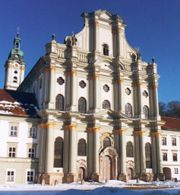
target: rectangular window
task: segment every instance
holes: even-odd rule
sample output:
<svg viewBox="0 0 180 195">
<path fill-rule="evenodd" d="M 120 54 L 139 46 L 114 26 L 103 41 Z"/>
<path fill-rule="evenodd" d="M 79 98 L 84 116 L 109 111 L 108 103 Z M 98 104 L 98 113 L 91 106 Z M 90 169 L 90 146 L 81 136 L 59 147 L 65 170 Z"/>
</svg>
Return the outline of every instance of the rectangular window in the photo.
<svg viewBox="0 0 180 195">
<path fill-rule="evenodd" d="M 36 138 L 37 136 L 37 131 L 36 127 L 31 127 L 29 133 L 29 137 L 32 138 Z"/>
<path fill-rule="evenodd" d="M 177 161 L 177 153 L 173 153 L 172 156 L 173 154 L 173 161 Z"/>
<path fill-rule="evenodd" d="M 172 138 L 172 146 L 176 146 L 176 138 Z"/>
<path fill-rule="evenodd" d="M 167 161 L 167 153 L 163 153 L 163 161 Z"/>
<path fill-rule="evenodd" d="M 8 156 L 14 158 L 12 157 L 16 157 L 16 148 L 14 147 L 9 147 L 9 152 Z"/>
<path fill-rule="evenodd" d="M 35 158 L 35 147 L 31 147 L 33 148 L 29 148 L 28 151 L 28 157 L 31 158 Z"/>
<path fill-rule="evenodd" d="M 162 145 L 167 145 L 167 138 L 166 137 L 162 137 Z"/>
<path fill-rule="evenodd" d="M 178 174 L 178 168 L 174 168 L 174 174 Z"/>
<path fill-rule="evenodd" d="M 15 137 L 17 137 L 18 126 L 14 125 L 11 125 L 10 128 L 10 136 Z"/>
<path fill-rule="evenodd" d="M 6 181 L 9 182 L 14 182 L 15 180 L 15 172 L 11 170 L 8 170 L 6 174 L 7 174 L 6 177 Z"/>
<path fill-rule="evenodd" d="M 27 177 L 26 181 L 29 183 L 35 182 L 34 181 L 34 171 L 30 171 L 32 170 L 28 171 L 27 172 Z"/>
</svg>

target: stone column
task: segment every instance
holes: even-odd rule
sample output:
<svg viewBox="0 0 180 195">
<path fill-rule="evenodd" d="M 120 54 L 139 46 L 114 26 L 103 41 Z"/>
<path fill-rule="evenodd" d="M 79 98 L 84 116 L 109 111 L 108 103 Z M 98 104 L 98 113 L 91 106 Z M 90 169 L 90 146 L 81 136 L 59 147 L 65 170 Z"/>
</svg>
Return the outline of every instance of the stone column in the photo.
<svg viewBox="0 0 180 195">
<path fill-rule="evenodd" d="M 92 145 L 93 147 L 93 134 L 91 130 L 91 128 L 87 128 L 87 177 L 90 178 L 91 178 L 91 176 L 93 172 L 93 161 L 92 159 L 93 149 Z"/>
<path fill-rule="evenodd" d="M 153 131 L 151 134 L 151 141 L 152 155 L 152 164 L 153 174 L 155 174 L 156 176 L 157 172 L 157 154 L 156 156 L 157 147 L 155 134 Z"/>
<path fill-rule="evenodd" d="M 135 166 L 136 178 L 139 178 L 140 176 L 140 151 L 139 136 L 139 132 L 138 131 L 134 131 L 134 141 L 135 155 L 134 153 Z"/>
<path fill-rule="evenodd" d="M 150 110 L 151 116 L 157 120 L 160 120 L 159 112 L 158 97 L 158 90 L 157 92 L 158 84 L 153 82 L 152 82 L 150 83 L 149 84 L 149 92 Z"/>
<path fill-rule="evenodd" d="M 89 84 L 89 108 L 90 112 L 96 112 L 100 111 L 101 107 L 101 95 L 100 90 L 101 92 L 101 87 L 99 82 L 99 78 L 98 74 L 95 74 L 95 72 L 91 73 L 90 72 L 88 76 Z M 94 71 L 96 70 L 92 70 Z"/>
<path fill-rule="evenodd" d="M 101 111 L 99 110 L 102 108 L 101 101 L 102 101 L 101 96 L 101 88 L 99 80 L 100 80 L 99 76 L 100 75 L 96 74 L 94 82 L 95 82 L 95 89 L 94 87 L 95 93 L 95 106 L 94 104 L 95 108 L 95 112 Z"/>
<path fill-rule="evenodd" d="M 99 181 L 99 146 L 100 141 L 99 138 L 99 132 L 100 128 L 98 127 L 89 127 L 91 128 L 87 128 L 88 134 L 88 141 L 91 143 L 88 143 L 88 162 L 87 161 L 88 167 L 88 171 L 90 176 L 93 181 Z M 89 152 L 92 151 L 91 155 Z M 92 149 L 89 148 L 91 147 Z"/>
<path fill-rule="evenodd" d="M 64 128 L 64 140 L 63 155 L 63 170 L 65 177 L 68 173 L 69 167 L 69 130 L 68 128 Z M 66 182 L 66 180 L 64 177 L 64 182 Z"/>
<path fill-rule="evenodd" d="M 122 111 L 120 112 L 124 113 L 124 90 L 123 79 L 120 79 L 119 76 L 120 75 L 116 76 L 119 78 L 114 78 L 113 86 L 114 88 L 114 110 L 117 111 Z"/>
<path fill-rule="evenodd" d="M 119 107 L 121 112 L 124 113 L 125 113 L 125 92 L 124 85 L 124 81 L 121 77 L 118 81 L 119 87 L 120 91 L 119 89 L 120 95 L 120 103 Z"/>
<path fill-rule="evenodd" d="M 77 81 L 78 83 L 77 78 L 77 73 L 75 69 L 72 69 L 70 73 L 71 79 L 71 99 L 72 97 L 71 102 L 71 111 L 77 111 L 77 107 L 78 103 L 77 94 L 78 85 Z"/>
<path fill-rule="evenodd" d="M 142 96 L 141 81 L 140 82 L 139 77 L 137 81 L 136 79 L 133 83 L 134 89 L 134 114 L 136 118 L 142 118 L 143 113 Z"/>
<path fill-rule="evenodd" d="M 40 177 L 42 177 L 43 173 L 44 174 L 45 170 L 45 166 L 46 158 L 45 160 L 46 154 L 46 148 L 44 147 L 46 144 L 46 125 L 42 124 L 41 123 L 38 127 L 39 135 L 39 169 Z M 42 183 L 42 179 L 43 178 L 39 178 L 39 183 Z"/>
<path fill-rule="evenodd" d="M 142 130 L 136 130 L 138 131 L 134 131 L 134 135 L 135 147 L 135 165 L 137 176 L 138 177 L 143 176 L 145 174 L 146 170 L 145 171 L 146 167 L 145 150 L 144 138 Z"/>
<path fill-rule="evenodd" d="M 49 104 L 48 108 L 50 109 L 54 109 L 55 107 L 55 89 L 56 79 L 55 81 L 56 77 L 56 68 L 54 64 L 51 64 L 50 67 L 50 78 L 49 93 Z"/>
<path fill-rule="evenodd" d="M 72 68 L 66 70 L 66 106 L 68 111 L 77 111 L 77 106 L 78 102 L 77 97 L 77 84 L 78 86 L 77 79 L 76 70 Z"/>
<path fill-rule="evenodd" d="M 117 130 L 116 130 L 119 134 L 119 144 L 120 160 L 120 168 L 119 177 L 118 175 L 119 180 L 125 181 L 127 180 L 126 169 L 126 147 L 125 134 L 125 130 L 121 129 Z"/>
<path fill-rule="evenodd" d="M 46 131 L 46 133 L 44 132 L 41 138 L 41 141 L 42 145 L 44 141 L 44 144 L 42 149 L 41 147 L 41 152 L 40 157 L 42 168 L 42 172 L 41 179 L 40 179 L 43 184 L 48 184 L 52 185 L 54 184 L 52 180 L 53 169 L 54 157 L 54 123 L 49 121 L 50 122 L 45 123 L 40 125 L 42 131 Z M 46 139 L 46 140 L 43 139 L 47 138 Z"/>
<path fill-rule="evenodd" d="M 70 183 L 75 181 L 77 177 L 76 172 L 77 172 L 76 168 L 77 158 L 77 140 L 76 129 L 77 125 L 75 124 L 65 125 L 65 137 L 64 143 L 65 141 L 65 147 L 68 147 L 65 149 L 64 156 L 64 174 L 65 174 L 64 178 L 64 182 Z"/>
<path fill-rule="evenodd" d="M 51 173 L 53 172 L 53 168 L 54 152 L 54 126 L 53 122 L 48 122 L 47 125 L 47 134 L 46 149 L 46 173 Z"/>
<path fill-rule="evenodd" d="M 144 169 L 146 169 L 146 165 L 145 152 L 145 147 L 144 138 L 142 130 L 139 132 L 139 137 L 140 151 L 140 157 L 141 171 L 140 170 L 141 174 L 143 174 L 147 171 Z"/>
<path fill-rule="evenodd" d="M 157 161 L 157 176 L 160 180 L 164 180 L 164 176 L 162 166 L 162 162 L 161 149 L 161 145 L 160 140 L 161 142 L 161 137 L 159 132 L 156 132 L 155 135 L 156 140 L 156 144 L 157 154 L 156 153 L 157 157 L 156 155 Z"/>
</svg>

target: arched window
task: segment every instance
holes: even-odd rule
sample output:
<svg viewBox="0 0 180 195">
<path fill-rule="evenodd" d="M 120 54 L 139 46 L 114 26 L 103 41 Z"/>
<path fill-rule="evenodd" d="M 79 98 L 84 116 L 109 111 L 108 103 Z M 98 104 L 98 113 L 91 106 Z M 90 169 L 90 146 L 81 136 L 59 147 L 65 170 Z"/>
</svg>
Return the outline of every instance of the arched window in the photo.
<svg viewBox="0 0 180 195">
<path fill-rule="evenodd" d="M 102 108 L 105 109 L 110 109 L 111 107 L 110 102 L 108 100 L 104 100 L 102 104 Z"/>
<path fill-rule="evenodd" d="M 106 137 L 105 137 L 103 141 L 103 148 L 105 148 L 111 146 L 111 142 L 110 138 Z"/>
<path fill-rule="evenodd" d="M 150 143 L 146 143 L 145 146 L 145 150 L 146 164 L 146 168 L 152 168 L 152 157 L 151 148 L 151 144 Z"/>
<path fill-rule="evenodd" d="M 109 46 L 107 44 L 103 44 L 103 55 L 109 56 Z"/>
<path fill-rule="evenodd" d="M 59 93 L 56 97 L 56 109 L 62 111 L 64 111 L 64 96 L 60 94 Z"/>
<path fill-rule="evenodd" d="M 82 98 L 79 98 L 78 103 L 78 111 L 81 113 L 86 113 L 87 111 L 87 102 L 85 98 L 84 97 L 80 97 Z"/>
<path fill-rule="evenodd" d="M 54 145 L 54 167 L 63 167 L 63 144 L 64 146 L 63 141 L 63 139 L 61 137 L 57 137 L 59 138 L 56 138 Z"/>
<path fill-rule="evenodd" d="M 86 156 L 86 141 L 84 139 L 80 139 L 78 143 L 78 155 L 81 156 Z"/>
<path fill-rule="evenodd" d="M 132 117 L 132 107 L 130 103 L 127 103 L 125 106 L 125 113 L 128 117 Z"/>
<path fill-rule="evenodd" d="M 147 119 L 149 119 L 149 110 L 148 106 L 144 106 L 143 109 L 144 118 Z"/>
<path fill-rule="evenodd" d="M 132 142 L 127 142 L 126 149 L 126 156 L 129 157 L 133 157 L 134 155 L 133 149 L 133 145 Z"/>
</svg>

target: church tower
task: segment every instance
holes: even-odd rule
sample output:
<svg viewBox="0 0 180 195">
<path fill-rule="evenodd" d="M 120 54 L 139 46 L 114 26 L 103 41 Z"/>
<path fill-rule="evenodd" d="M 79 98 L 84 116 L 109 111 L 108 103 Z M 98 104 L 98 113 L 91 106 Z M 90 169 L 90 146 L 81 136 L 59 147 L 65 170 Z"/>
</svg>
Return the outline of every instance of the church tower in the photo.
<svg viewBox="0 0 180 195">
<path fill-rule="evenodd" d="M 20 48 L 21 40 L 19 36 L 19 33 L 17 33 L 15 38 L 14 39 L 13 46 L 12 50 L 11 50 L 7 60 L 5 64 L 5 81 L 4 88 L 7 89 L 16 90 L 19 86 L 23 80 L 24 78 L 25 65 L 24 58 L 24 54 L 22 50 Z"/>
</svg>

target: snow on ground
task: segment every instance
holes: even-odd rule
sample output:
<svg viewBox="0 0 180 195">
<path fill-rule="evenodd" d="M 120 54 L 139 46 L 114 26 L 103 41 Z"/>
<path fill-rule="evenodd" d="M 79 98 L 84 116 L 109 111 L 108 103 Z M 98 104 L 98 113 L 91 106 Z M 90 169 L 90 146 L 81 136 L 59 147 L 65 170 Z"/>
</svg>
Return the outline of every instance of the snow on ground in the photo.
<svg viewBox="0 0 180 195">
<path fill-rule="evenodd" d="M 138 181 L 138 184 L 136 180 L 131 180 L 125 183 L 120 181 L 115 180 L 111 180 L 105 183 L 89 182 L 84 182 L 83 184 L 79 183 L 64 184 L 60 184 L 55 186 L 50 186 L 46 185 L 44 186 L 39 184 L 19 185 L 11 185 L 3 184 L 5 185 L 0 185 L 0 195 L 35 195 L 85 195 L 83 194 L 92 195 L 100 195 L 98 194 L 105 195 L 168 195 L 173 194 L 180 195 L 180 183 L 178 182 L 148 182 Z M 134 190 L 133 187 L 147 187 L 148 189 L 148 186 L 160 187 L 162 189 L 158 189 Z M 132 189 L 127 189 L 125 188 L 129 187 Z M 165 188 L 163 189 L 163 187 L 167 187 Z"/>
</svg>

